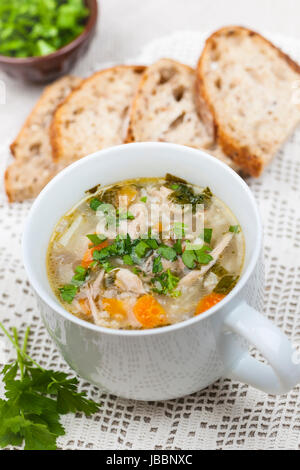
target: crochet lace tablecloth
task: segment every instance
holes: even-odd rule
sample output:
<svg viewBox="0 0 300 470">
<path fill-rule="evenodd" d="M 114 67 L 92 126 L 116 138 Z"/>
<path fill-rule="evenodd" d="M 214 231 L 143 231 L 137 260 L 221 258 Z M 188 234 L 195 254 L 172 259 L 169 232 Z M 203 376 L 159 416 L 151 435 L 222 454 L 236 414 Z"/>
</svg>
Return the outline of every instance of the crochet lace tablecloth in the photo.
<svg viewBox="0 0 300 470">
<path fill-rule="evenodd" d="M 58 439 L 58 446 L 63 449 L 300 449 L 300 387 L 296 388 L 287 395 L 278 397 L 269 396 L 243 384 L 221 379 L 206 389 L 184 398 L 163 402 L 141 402 L 125 400 L 107 394 L 82 380 L 80 386 L 94 399 L 103 403 L 101 411 L 89 418 L 81 414 L 63 416 L 62 421 L 67 434 Z M 295 345 L 295 355 L 300 342 L 300 130 L 298 129 L 260 179 L 248 181 L 262 213 L 265 234 L 264 243 L 266 271 L 265 294 L 265 314 L 289 336 Z M 31 355 L 44 366 L 69 371 L 68 367 L 58 352 L 42 324 L 36 304 L 22 264 L 20 244 L 23 226 L 31 203 L 7 204 L 2 186 L 0 198 L 0 319 L 7 327 L 17 326 L 22 333 L 27 325 L 31 326 L 31 335 L 29 345 Z M 40 92 L 40 88 L 15 82 L 4 75 L 0 75 L 1 85 L 5 84 L 6 98 L 2 93 L 0 108 L 0 169 L 2 175 L 9 158 L 8 146 Z M 180 32 L 158 39 L 147 45 L 138 57 L 123 62 L 150 63 L 161 57 L 170 57 L 191 65 L 195 65 L 207 34 L 196 32 Z M 97 38 L 85 59 L 74 69 L 74 73 L 85 76 L 107 64 L 97 63 Z M 300 42 L 291 38 L 270 35 L 266 35 L 294 58 L 300 62 Z M 0 334 L 0 364 L 15 357 L 7 341 Z M 0 384 L 0 395 L 4 392 Z M 295 87 L 295 94 L 300 93 Z"/>
</svg>

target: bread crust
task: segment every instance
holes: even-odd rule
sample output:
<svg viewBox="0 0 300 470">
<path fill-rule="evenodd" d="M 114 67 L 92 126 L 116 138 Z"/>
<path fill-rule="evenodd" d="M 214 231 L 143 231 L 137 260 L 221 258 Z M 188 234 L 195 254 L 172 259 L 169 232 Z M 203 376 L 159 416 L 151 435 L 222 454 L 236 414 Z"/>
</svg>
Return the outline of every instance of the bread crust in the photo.
<svg viewBox="0 0 300 470">
<path fill-rule="evenodd" d="M 62 121 L 61 116 L 63 112 L 65 106 L 73 97 L 76 93 L 80 90 L 88 83 L 101 75 L 106 72 L 111 71 L 117 68 L 122 68 L 133 69 L 137 70 L 141 74 L 145 71 L 146 67 L 141 65 L 119 65 L 117 66 L 111 67 L 97 72 L 82 81 L 82 83 L 71 92 L 62 102 L 57 108 L 54 114 L 50 127 L 50 141 L 52 149 L 52 156 L 54 161 L 58 162 L 62 157 L 62 147 L 60 143 L 61 137 L 61 125 Z"/>
<path fill-rule="evenodd" d="M 42 94 L 27 117 L 24 123 L 19 132 L 14 140 L 10 145 L 10 150 L 13 156 L 16 157 L 16 148 L 24 133 L 31 124 L 32 118 L 40 107 L 42 105 L 48 100 L 48 96 L 53 93 L 53 86 L 56 86 L 57 83 L 68 80 L 78 80 L 78 84 L 82 81 L 80 78 L 70 75 L 66 75 L 55 82 L 51 84 L 46 86 Z"/>
<path fill-rule="evenodd" d="M 9 172 L 9 168 L 10 167 L 6 168 L 4 175 L 4 184 L 5 190 L 8 200 L 10 203 L 15 201 L 14 200 L 10 181 Z"/>
<path fill-rule="evenodd" d="M 252 152 L 247 146 L 243 146 L 239 141 L 230 136 L 222 129 L 222 125 L 218 120 L 215 109 L 205 85 L 205 80 L 203 70 L 203 64 L 206 54 L 210 49 L 214 40 L 225 34 L 230 35 L 235 35 L 245 31 L 250 36 L 258 38 L 277 52 L 278 56 L 286 62 L 296 73 L 300 74 L 300 66 L 286 54 L 268 40 L 258 33 L 242 26 L 228 26 L 220 29 L 215 32 L 207 39 L 203 50 L 198 62 L 196 70 L 196 102 L 199 114 L 203 120 L 207 122 L 208 116 L 212 116 L 215 133 L 217 141 L 227 155 L 240 167 L 248 174 L 255 177 L 259 177 L 265 167 L 264 163 L 259 156 Z"/>
<path fill-rule="evenodd" d="M 26 199 L 33 199 L 57 172 L 59 168 L 52 162 L 49 134 L 49 126 L 48 121 L 52 114 L 58 102 L 62 100 L 66 94 L 81 82 L 81 79 L 74 76 L 68 75 L 47 86 L 26 119 L 22 127 L 17 136 L 10 146 L 11 153 L 16 158 L 10 166 L 6 169 L 4 177 L 4 185 L 9 202 L 21 202 Z M 32 142 L 36 139 L 41 143 L 41 133 L 44 137 L 41 145 L 40 154 L 35 155 L 30 146 Z"/>
</svg>

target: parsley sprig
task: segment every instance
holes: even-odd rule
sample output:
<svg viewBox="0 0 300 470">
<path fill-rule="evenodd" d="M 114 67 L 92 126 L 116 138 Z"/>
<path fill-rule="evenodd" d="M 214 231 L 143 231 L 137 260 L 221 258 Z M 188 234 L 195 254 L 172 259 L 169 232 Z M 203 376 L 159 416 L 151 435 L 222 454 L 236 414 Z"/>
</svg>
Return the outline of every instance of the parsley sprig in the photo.
<svg viewBox="0 0 300 470">
<path fill-rule="evenodd" d="M 4 448 L 9 445 L 18 446 L 24 445 L 24 450 L 53 450 L 57 448 L 56 443 L 57 437 L 65 434 L 64 428 L 60 422 L 60 415 L 66 414 L 70 412 L 82 412 L 89 416 L 98 411 L 101 405 L 87 398 L 85 392 L 78 393 L 77 388 L 78 381 L 75 377 L 69 379 L 67 374 L 59 371 L 47 370 L 42 367 L 26 353 L 30 327 L 26 329 L 22 346 L 19 345 L 18 333 L 16 328 L 12 328 L 12 336 L 0 321 L 1 329 L 13 345 L 17 352 L 17 359 L 12 363 L 5 365 L 2 371 L 6 399 L 0 399 L 0 447 Z"/>
<path fill-rule="evenodd" d="M 207 245 L 204 244 L 200 249 L 194 250 L 190 249 L 186 249 L 182 255 L 182 260 L 186 267 L 190 269 L 194 269 L 197 267 L 195 266 L 203 265 L 207 265 L 211 260 L 212 262 L 213 258 L 209 253 L 211 252 L 211 248 Z"/>
<path fill-rule="evenodd" d="M 175 290 L 179 282 L 179 278 L 175 275 L 168 269 L 169 270 L 165 271 L 151 279 L 151 281 L 154 286 L 152 289 L 153 292 L 164 295 L 169 295 L 172 297 L 177 297 L 181 295 L 180 291 Z"/>
<path fill-rule="evenodd" d="M 80 265 L 75 268 L 75 272 L 74 276 L 73 276 L 70 284 L 65 284 L 63 287 L 59 288 L 60 295 L 62 299 L 66 302 L 70 304 L 74 299 L 77 293 L 80 286 L 84 284 L 84 283 L 87 279 L 89 275 L 89 270 Z"/>
</svg>

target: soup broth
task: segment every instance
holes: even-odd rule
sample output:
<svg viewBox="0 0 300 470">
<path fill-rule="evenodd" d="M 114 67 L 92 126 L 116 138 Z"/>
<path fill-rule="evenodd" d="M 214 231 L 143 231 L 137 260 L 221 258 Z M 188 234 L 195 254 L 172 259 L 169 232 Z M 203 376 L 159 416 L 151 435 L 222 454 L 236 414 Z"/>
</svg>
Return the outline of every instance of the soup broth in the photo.
<svg viewBox="0 0 300 470">
<path fill-rule="evenodd" d="M 50 284 L 58 299 L 69 312 L 80 318 L 100 326 L 117 329 L 138 329 L 153 328 L 173 324 L 203 313 L 220 301 L 234 288 L 242 271 L 244 256 L 244 239 L 239 223 L 228 207 L 207 188 L 198 187 L 172 175 L 168 175 L 164 178 L 143 178 L 121 182 L 110 186 L 92 188 L 79 203 L 60 219 L 51 237 L 47 257 L 47 267 Z"/>
</svg>

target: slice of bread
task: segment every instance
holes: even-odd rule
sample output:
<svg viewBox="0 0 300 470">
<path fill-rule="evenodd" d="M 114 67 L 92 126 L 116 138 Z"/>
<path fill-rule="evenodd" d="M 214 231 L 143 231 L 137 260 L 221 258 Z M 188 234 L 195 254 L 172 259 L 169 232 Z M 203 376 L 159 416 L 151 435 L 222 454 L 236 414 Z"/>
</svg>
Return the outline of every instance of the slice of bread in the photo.
<svg viewBox="0 0 300 470">
<path fill-rule="evenodd" d="M 52 156 L 52 151 L 50 143 L 49 128 L 53 114 L 57 106 L 74 88 L 80 84 L 81 79 L 73 76 L 65 76 L 46 87 L 43 93 L 30 114 L 18 135 L 10 147 L 15 160 L 7 169 L 5 175 L 5 186 L 8 198 L 10 202 L 19 201 L 36 197 L 42 189 L 56 173 L 60 169 L 53 163 Z"/>
<path fill-rule="evenodd" d="M 140 66 L 118 66 L 98 72 L 84 80 L 80 87 L 70 94 L 58 108 L 54 116 L 51 127 L 51 139 L 54 160 L 66 164 L 70 163 L 103 148 L 123 143 L 127 130 L 129 108 L 142 74 L 146 68 Z"/>
<path fill-rule="evenodd" d="M 293 100 L 293 94 L 300 78 L 300 67 L 286 55 L 267 40 L 258 34 L 245 28 L 233 26 L 220 29 L 208 38 L 197 67 L 197 79 L 196 83 L 197 93 L 198 111 L 208 126 L 214 125 L 217 139 L 226 154 L 244 170 L 249 174 L 256 177 L 260 175 L 264 168 L 270 161 L 300 121 L 300 105 Z"/>
<path fill-rule="evenodd" d="M 213 126 L 207 129 L 205 125 L 198 117 L 194 99 L 195 74 L 193 68 L 170 59 L 161 59 L 149 66 L 143 75 L 131 108 L 127 138 L 127 142 L 151 141 L 172 142 L 199 148 L 211 148 L 214 143 Z"/>
<path fill-rule="evenodd" d="M 143 75 L 132 104 L 126 142 L 152 141 L 169 142 L 185 145 L 205 150 L 231 166 L 233 166 L 233 162 L 215 145 L 213 124 L 207 126 L 199 117 L 195 103 L 195 71 L 188 66 L 167 58 L 159 60 L 147 68 Z"/>
</svg>

